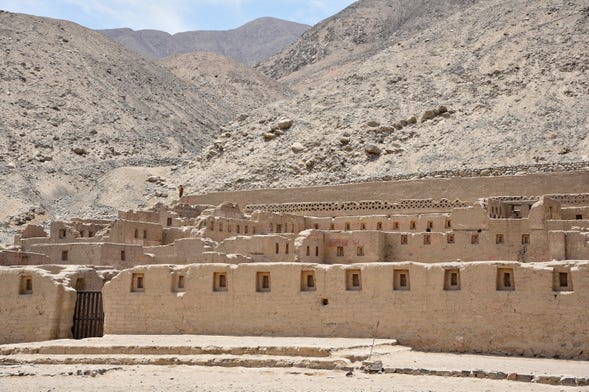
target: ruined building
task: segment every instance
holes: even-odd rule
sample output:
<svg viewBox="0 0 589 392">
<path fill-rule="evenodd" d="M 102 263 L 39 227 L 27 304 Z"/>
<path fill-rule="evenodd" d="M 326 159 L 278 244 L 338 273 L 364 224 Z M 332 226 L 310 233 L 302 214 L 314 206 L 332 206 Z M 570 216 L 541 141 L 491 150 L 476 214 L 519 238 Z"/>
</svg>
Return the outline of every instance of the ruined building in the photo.
<svg viewBox="0 0 589 392">
<path fill-rule="evenodd" d="M 0 311 L 11 316 L 2 318 L 2 343 L 20 341 L 113 334 L 211 334 L 368 337 L 375 333 L 414 347 L 432 350 L 589 358 L 589 208 L 589 193 L 551 193 L 527 196 L 492 196 L 473 200 L 445 199 L 291 202 L 199 204 L 191 195 L 170 206 L 158 205 L 147 211 L 120 211 L 116 220 L 75 220 L 51 223 L 48 233 L 40 226 L 28 226 L 15 239 L 16 250 L 0 252 Z"/>
</svg>

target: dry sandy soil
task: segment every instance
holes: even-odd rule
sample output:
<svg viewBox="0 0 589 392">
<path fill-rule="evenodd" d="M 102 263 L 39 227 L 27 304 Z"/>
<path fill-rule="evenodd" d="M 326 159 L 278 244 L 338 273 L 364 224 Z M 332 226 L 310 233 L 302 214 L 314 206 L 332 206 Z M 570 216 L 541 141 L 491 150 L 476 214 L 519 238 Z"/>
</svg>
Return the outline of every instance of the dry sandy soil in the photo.
<svg viewBox="0 0 589 392">
<path fill-rule="evenodd" d="M 566 387 L 504 381 L 453 378 L 388 374 L 377 374 L 371 375 L 359 373 L 347 378 L 344 371 L 293 369 L 214 368 L 187 366 L 105 366 L 36 365 L 34 366 L 8 367 L 0 368 L 4 376 L 0 376 L 0 389 L 16 391 L 130 391 L 323 391 L 436 391 L 440 392 L 461 391 L 503 391 L 510 392 L 589 391 L 589 387 Z M 97 370 L 106 369 L 106 374 L 93 376 L 76 376 L 78 370 Z M 21 376 L 16 375 L 20 371 L 28 374 Z M 13 372 L 13 376 L 5 376 L 8 371 Z"/>
<path fill-rule="evenodd" d="M 107 335 L 102 338 L 97 338 L 0 345 L 0 390 L 85 391 L 103 390 L 114 391 L 158 391 L 162 390 L 187 391 L 472 391 L 589 391 L 589 387 L 573 387 L 529 382 L 532 377 L 551 377 L 557 381 L 563 378 L 585 380 L 589 375 L 589 364 L 583 361 L 418 352 L 396 344 L 395 340 L 377 339 L 371 351 L 371 339 L 212 336 L 192 335 Z M 463 373 L 505 374 L 529 375 L 528 382 L 490 379 L 463 375 Z M 368 374 L 360 370 L 361 362 L 372 353 L 372 360 L 382 362 L 385 374 Z M 461 377 L 407 374 L 406 370 L 434 372 L 450 371 Z"/>
</svg>

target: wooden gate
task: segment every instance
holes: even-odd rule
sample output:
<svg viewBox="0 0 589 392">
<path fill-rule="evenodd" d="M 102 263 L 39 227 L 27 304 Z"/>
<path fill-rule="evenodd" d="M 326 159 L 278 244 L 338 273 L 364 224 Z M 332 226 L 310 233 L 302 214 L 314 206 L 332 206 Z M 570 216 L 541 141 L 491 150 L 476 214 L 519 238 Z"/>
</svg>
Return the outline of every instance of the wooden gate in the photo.
<svg viewBox="0 0 589 392">
<path fill-rule="evenodd" d="M 74 314 L 74 321 L 72 329 L 73 339 L 81 339 L 91 337 L 102 337 L 103 333 L 104 315 L 102 301 L 102 293 L 99 291 L 78 291 Z"/>
</svg>

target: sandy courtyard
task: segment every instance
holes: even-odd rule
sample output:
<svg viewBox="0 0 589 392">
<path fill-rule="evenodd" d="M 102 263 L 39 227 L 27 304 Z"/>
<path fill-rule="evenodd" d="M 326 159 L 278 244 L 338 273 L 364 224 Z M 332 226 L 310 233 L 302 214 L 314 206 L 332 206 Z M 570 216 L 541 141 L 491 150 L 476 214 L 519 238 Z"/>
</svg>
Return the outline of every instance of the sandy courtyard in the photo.
<svg viewBox="0 0 589 392">
<path fill-rule="evenodd" d="M 552 385 L 537 382 L 535 378 L 551 376 L 558 381 L 561 377 L 586 383 L 589 372 L 589 362 L 551 359 L 419 352 L 397 344 L 394 340 L 377 339 L 371 359 L 381 361 L 385 374 L 367 374 L 360 370 L 361 362 L 370 354 L 372 341 L 365 339 L 207 336 L 203 335 L 107 335 L 102 338 L 95 338 L 0 345 L 0 391 L 294 391 L 568 391 L 589 391 L 589 386 Z M 530 375 L 527 382 L 506 380 L 506 374 Z M 428 372 L 454 372 L 455 376 L 425 374 Z M 491 374 L 503 374 L 503 379 L 492 379 Z"/>
<path fill-rule="evenodd" d="M 342 371 L 333 371 L 298 369 L 273 369 L 231 368 L 183 366 L 115 366 L 27 365 L 0 367 L 0 390 L 5 391 L 194 391 L 385 391 L 508 391 L 589 391 L 589 387 L 566 387 L 506 381 L 390 374 L 376 374 L 372 375 L 356 372 L 351 377 Z M 102 369 L 107 371 L 103 374 L 77 376 L 78 371 L 97 371 Z M 19 372 L 26 375 L 18 376 Z"/>
</svg>

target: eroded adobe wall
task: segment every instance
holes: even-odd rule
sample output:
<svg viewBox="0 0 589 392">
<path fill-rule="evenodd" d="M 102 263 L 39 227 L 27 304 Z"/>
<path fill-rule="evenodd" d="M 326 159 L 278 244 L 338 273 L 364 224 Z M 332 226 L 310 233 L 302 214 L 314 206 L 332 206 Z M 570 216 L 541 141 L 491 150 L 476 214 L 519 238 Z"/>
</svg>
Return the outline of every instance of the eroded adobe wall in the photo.
<svg viewBox="0 0 589 392">
<path fill-rule="evenodd" d="M 482 262 L 478 263 L 445 263 L 441 264 L 393 263 L 342 265 L 329 266 L 303 263 L 222 265 L 194 265 L 182 267 L 152 266 L 123 271 L 104 287 L 105 313 L 105 334 L 201 334 L 356 337 L 372 338 L 378 322 L 377 336 L 384 338 L 396 338 L 402 343 L 419 349 L 464 352 L 474 352 L 589 359 L 589 262 L 531 264 Z M 447 271 L 458 271 L 459 289 L 444 290 Z M 306 282 L 304 270 L 314 273 L 314 291 L 300 291 Z M 505 284 L 505 277 L 497 274 L 500 267 L 509 271 L 510 285 L 506 290 L 498 290 L 498 284 Z M 261 274 L 268 274 L 269 289 L 258 292 Z M 359 287 L 349 287 L 351 273 L 359 273 Z M 215 289 L 219 274 L 225 274 L 226 288 Z M 565 274 L 566 292 L 558 285 L 559 270 Z M 135 290 L 133 283 L 140 275 L 142 288 Z M 405 287 L 400 287 L 400 272 L 405 274 Z M 183 288 L 177 288 L 178 277 L 182 276 Z"/>
<path fill-rule="evenodd" d="M 0 251 L 0 266 L 23 265 L 39 265 L 50 264 L 51 262 L 50 258 L 43 254 L 25 252 L 17 251 Z"/>
<path fill-rule="evenodd" d="M 151 247 L 144 247 L 144 253 L 154 257 L 149 260 L 149 264 L 184 264 L 201 262 L 203 259 L 203 252 L 211 250 L 206 241 L 201 238 L 186 238 L 177 240 L 172 244 L 168 245 Z"/>
<path fill-rule="evenodd" d="M 250 236 L 248 237 L 240 236 L 229 238 L 219 244 L 215 251 L 227 254 L 238 254 L 246 256 L 256 262 L 295 262 L 296 251 L 294 246 L 295 234 L 274 234 L 276 235 L 256 236 Z"/>
<path fill-rule="evenodd" d="M 566 259 L 563 257 L 552 257 L 546 232 L 538 230 L 526 231 L 510 231 L 505 228 L 498 227 L 491 231 L 459 231 L 452 233 L 385 233 L 385 256 L 379 260 L 388 261 L 396 261 L 411 260 L 432 263 L 458 260 L 465 261 L 476 261 L 480 260 L 497 261 L 505 260 L 510 261 L 532 262 L 545 261 L 556 259 Z M 523 235 L 528 235 L 529 243 L 523 245 L 522 240 Z M 554 246 L 558 246 L 555 240 Z M 501 239 L 496 238 L 500 235 Z"/>
<path fill-rule="evenodd" d="M 129 268 L 136 265 L 145 264 L 146 260 L 142 246 L 129 244 L 99 243 L 60 243 L 54 244 L 49 243 L 33 245 L 29 248 L 34 252 L 47 255 L 52 264 L 73 265 L 83 265 L 112 266 L 118 269 Z"/>
<path fill-rule="evenodd" d="M 112 223 L 109 239 L 110 242 L 132 244 L 150 246 L 154 246 L 161 245 L 163 240 L 163 229 L 162 224 L 118 219 Z"/>
<path fill-rule="evenodd" d="M 76 295 L 75 290 L 55 281 L 49 273 L 40 269 L 30 268 L 12 268 L 0 267 L 0 344 L 46 340 L 71 337 L 71 331 Z M 30 286 L 27 287 L 26 279 L 30 279 Z"/>
<path fill-rule="evenodd" d="M 458 199 L 469 204 L 476 202 L 480 198 L 510 195 L 537 195 L 567 193 L 589 193 L 589 171 L 581 170 L 574 172 L 531 174 L 524 176 L 453 178 L 440 178 L 384 182 L 370 182 L 366 183 L 287 189 L 266 189 L 246 191 L 222 192 L 199 195 L 184 196 L 183 202 L 190 204 L 211 204 L 216 205 L 228 201 L 239 204 L 240 208 L 245 211 L 245 205 L 252 204 L 289 203 L 372 200 L 395 202 L 406 199 L 425 199 L 425 198 L 454 200 Z M 311 212 L 304 215 L 318 215 Z"/>
</svg>

